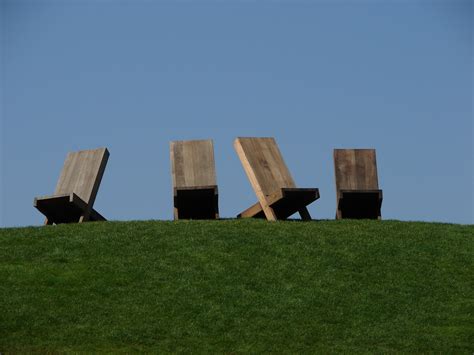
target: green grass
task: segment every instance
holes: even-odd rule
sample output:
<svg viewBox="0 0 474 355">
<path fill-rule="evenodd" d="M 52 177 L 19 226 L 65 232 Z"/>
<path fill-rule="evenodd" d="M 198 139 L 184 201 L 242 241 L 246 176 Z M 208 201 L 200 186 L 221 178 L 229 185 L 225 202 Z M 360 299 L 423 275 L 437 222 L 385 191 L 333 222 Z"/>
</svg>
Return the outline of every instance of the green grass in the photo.
<svg viewBox="0 0 474 355">
<path fill-rule="evenodd" d="M 140 222 L 112 222 L 11 229 L 0 229 L 0 352 L 126 352 L 261 353 L 368 352 L 375 353 L 398 352 L 474 353 L 473 300 L 474 226 L 392 221 L 325 221 L 302 223 L 228 220 L 224 221 Z"/>
</svg>

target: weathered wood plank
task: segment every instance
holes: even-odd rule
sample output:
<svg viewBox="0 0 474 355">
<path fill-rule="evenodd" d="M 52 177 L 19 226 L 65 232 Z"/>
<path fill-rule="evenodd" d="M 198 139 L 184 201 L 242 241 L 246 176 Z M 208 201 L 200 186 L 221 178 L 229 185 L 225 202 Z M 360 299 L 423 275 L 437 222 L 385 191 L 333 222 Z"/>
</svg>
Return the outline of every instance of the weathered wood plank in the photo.
<svg viewBox="0 0 474 355">
<path fill-rule="evenodd" d="M 73 152 L 68 154 L 55 190 L 55 195 L 67 194 L 73 192 L 89 205 L 93 205 L 103 176 L 110 152 L 105 148 Z"/>
<path fill-rule="evenodd" d="M 212 140 L 192 140 L 190 141 L 174 141 L 170 142 L 170 156 L 172 167 L 173 188 L 207 186 L 213 186 L 217 185 L 216 178 L 213 143 Z"/>
<path fill-rule="evenodd" d="M 263 209 L 260 203 L 261 202 L 257 202 L 236 216 L 239 218 L 265 218 L 265 213 L 264 215 Z"/>
</svg>

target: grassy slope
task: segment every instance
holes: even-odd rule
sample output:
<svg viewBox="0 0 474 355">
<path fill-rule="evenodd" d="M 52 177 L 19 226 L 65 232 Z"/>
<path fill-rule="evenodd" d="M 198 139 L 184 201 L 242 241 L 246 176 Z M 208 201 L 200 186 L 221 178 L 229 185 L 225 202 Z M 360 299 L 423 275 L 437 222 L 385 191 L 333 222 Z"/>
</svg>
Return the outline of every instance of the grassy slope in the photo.
<svg viewBox="0 0 474 355">
<path fill-rule="evenodd" d="M 377 221 L 276 222 L 230 220 L 209 222 L 115 222 L 0 230 L 0 351 L 132 351 L 255 352 L 269 351 L 278 352 L 340 351 L 349 352 L 425 351 L 473 353 L 472 286 L 474 226 Z"/>
</svg>

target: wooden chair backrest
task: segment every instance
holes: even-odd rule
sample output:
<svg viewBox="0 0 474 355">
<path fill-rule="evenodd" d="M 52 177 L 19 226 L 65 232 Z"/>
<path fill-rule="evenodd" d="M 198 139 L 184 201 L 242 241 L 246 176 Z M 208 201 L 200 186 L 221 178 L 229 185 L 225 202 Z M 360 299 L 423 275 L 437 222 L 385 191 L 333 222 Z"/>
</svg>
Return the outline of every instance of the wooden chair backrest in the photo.
<svg viewBox="0 0 474 355">
<path fill-rule="evenodd" d="M 282 188 L 295 188 L 296 186 L 290 173 L 284 161 L 276 142 L 274 138 L 246 138 L 239 137 L 234 142 L 234 148 L 235 148 L 253 188 L 259 197 L 261 192 L 265 197 Z"/>
<path fill-rule="evenodd" d="M 376 153 L 375 149 L 334 149 L 334 158 L 336 185 L 336 190 L 378 190 L 378 181 L 376 159 Z"/>
<path fill-rule="evenodd" d="M 214 154 L 213 144 L 213 140 L 191 140 L 187 141 L 174 141 L 170 142 L 170 156 L 172 168 L 172 173 L 173 187 L 176 189 L 209 186 L 216 186 L 216 178 Z"/>
<path fill-rule="evenodd" d="M 98 148 L 100 149 L 78 151 L 68 153 L 55 190 L 55 195 L 74 193 L 90 206 L 94 203 L 105 168 L 110 154 L 106 148 Z"/>
</svg>

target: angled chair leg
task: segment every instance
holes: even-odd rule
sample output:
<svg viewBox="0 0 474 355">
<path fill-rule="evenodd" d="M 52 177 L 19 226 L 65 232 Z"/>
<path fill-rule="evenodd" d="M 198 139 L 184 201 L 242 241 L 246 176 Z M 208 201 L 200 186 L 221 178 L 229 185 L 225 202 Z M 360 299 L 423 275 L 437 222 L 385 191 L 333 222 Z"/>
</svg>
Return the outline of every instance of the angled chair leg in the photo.
<svg viewBox="0 0 474 355">
<path fill-rule="evenodd" d="M 90 217 L 90 210 L 85 210 L 87 211 L 84 211 L 82 215 L 80 217 L 78 223 L 86 222 L 89 221 Z"/>
<path fill-rule="evenodd" d="M 311 216 L 307 208 L 308 207 L 304 207 L 299 210 L 298 211 L 300 215 L 302 220 L 307 221 L 311 221 Z"/>
<path fill-rule="evenodd" d="M 273 209 L 269 206 L 262 206 L 263 208 L 264 213 L 268 221 L 276 221 L 277 219 L 277 217 Z"/>
</svg>

